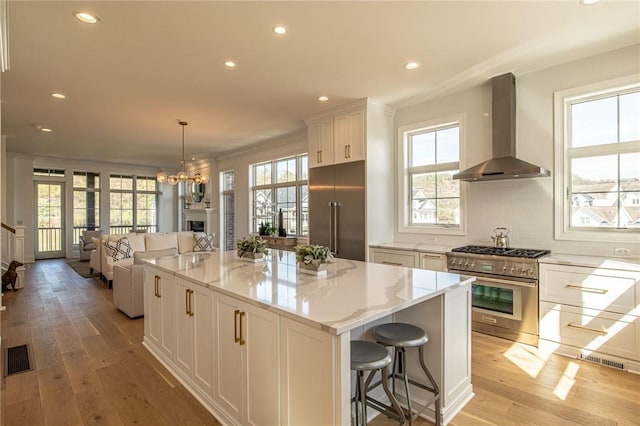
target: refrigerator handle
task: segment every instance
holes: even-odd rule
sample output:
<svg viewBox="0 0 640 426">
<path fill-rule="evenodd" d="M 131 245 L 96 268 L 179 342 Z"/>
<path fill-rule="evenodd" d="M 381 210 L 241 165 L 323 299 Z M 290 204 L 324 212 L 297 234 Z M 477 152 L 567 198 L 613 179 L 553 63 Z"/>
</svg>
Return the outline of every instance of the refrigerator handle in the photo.
<svg viewBox="0 0 640 426">
<path fill-rule="evenodd" d="M 333 248 L 332 244 L 333 228 L 333 202 L 328 202 L 329 208 L 329 249 L 331 252 Z"/>
<path fill-rule="evenodd" d="M 339 202 L 334 202 L 334 222 L 333 226 L 334 236 L 334 249 L 335 247 L 334 254 L 338 256 L 338 249 L 339 251 L 338 242 L 338 212 Z"/>
</svg>

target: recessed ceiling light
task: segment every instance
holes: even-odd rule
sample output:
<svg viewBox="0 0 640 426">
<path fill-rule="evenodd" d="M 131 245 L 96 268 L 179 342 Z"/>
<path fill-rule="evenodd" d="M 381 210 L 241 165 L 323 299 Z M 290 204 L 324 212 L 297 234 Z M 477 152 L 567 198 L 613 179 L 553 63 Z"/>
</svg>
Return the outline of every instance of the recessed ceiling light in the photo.
<svg viewBox="0 0 640 426">
<path fill-rule="evenodd" d="M 284 26 L 278 25 L 274 27 L 273 28 L 273 32 L 279 35 L 282 35 L 286 33 L 287 31 L 287 30 Z"/>
<path fill-rule="evenodd" d="M 224 64 L 227 68 L 232 68 L 236 67 L 236 63 L 235 62 L 231 60 L 226 60 Z"/>
<path fill-rule="evenodd" d="M 67 97 L 64 94 L 60 93 L 51 93 L 51 96 L 57 99 L 64 99 Z"/>
<path fill-rule="evenodd" d="M 50 128 L 44 127 L 40 127 L 39 130 L 43 132 L 52 132 L 52 129 Z"/>
<path fill-rule="evenodd" d="M 77 19 L 85 23 L 92 24 L 98 23 L 100 21 L 98 17 L 93 15 L 86 12 L 77 12 L 74 14 Z"/>
<path fill-rule="evenodd" d="M 420 67 L 420 64 L 416 62 L 409 62 L 404 65 L 404 68 L 408 70 L 412 70 L 416 69 Z"/>
<path fill-rule="evenodd" d="M 329 98 L 326 96 L 320 96 L 316 99 L 321 102 L 325 102 L 328 101 Z"/>
<path fill-rule="evenodd" d="M 601 0 L 580 0 L 580 4 L 583 5 L 592 5 L 597 3 Z"/>
</svg>

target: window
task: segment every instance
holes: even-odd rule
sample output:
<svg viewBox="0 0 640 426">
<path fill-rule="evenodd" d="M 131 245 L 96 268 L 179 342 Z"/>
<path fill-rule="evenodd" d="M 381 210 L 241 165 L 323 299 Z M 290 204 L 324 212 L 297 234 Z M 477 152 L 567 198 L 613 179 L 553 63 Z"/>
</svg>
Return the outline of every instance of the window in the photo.
<svg viewBox="0 0 640 426">
<path fill-rule="evenodd" d="M 276 229 L 278 225 L 278 213 L 282 210 L 283 218 L 283 227 L 288 235 L 308 235 L 308 158 L 306 154 L 298 156 L 251 165 L 252 186 L 251 190 L 253 206 L 252 217 L 252 232 L 258 232 L 261 222 Z"/>
<path fill-rule="evenodd" d="M 640 231 L 640 210 L 637 203 L 640 198 L 640 81 L 636 76 L 558 92 L 554 95 L 555 109 L 555 174 L 560 178 L 555 180 L 556 212 L 556 239 L 563 239 L 593 241 L 634 241 Z"/>
<path fill-rule="evenodd" d="M 100 226 L 99 212 L 100 200 L 100 174 L 91 172 L 73 171 L 73 244 L 78 244 L 80 236 L 84 230 L 97 230 Z"/>
<path fill-rule="evenodd" d="M 235 243 L 235 212 L 234 208 L 235 194 L 235 175 L 234 171 L 221 172 L 221 186 L 222 190 L 221 194 L 222 214 L 223 222 L 222 227 L 224 246 L 224 250 L 232 250 L 236 248 Z"/>
<path fill-rule="evenodd" d="M 157 232 L 157 202 L 158 196 L 157 185 L 155 177 L 144 177 L 121 175 L 110 175 L 110 234 L 124 234 L 129 232 L 133 229 Z"/>
<path fill-rule="evenodd" d="M 460 149 L 462 137 L 462 116 L 457 116 L 431 122 L 423 122 L 399 128 L 400 166 L 402 189 L 399 193 L 399 215 L 402 219 L 399 225 L 400 232 L 445 233 L 462 234 L 462 206 L 461 187 L 459 181 L 452 178 L 459 169 Z"/>
</svg>

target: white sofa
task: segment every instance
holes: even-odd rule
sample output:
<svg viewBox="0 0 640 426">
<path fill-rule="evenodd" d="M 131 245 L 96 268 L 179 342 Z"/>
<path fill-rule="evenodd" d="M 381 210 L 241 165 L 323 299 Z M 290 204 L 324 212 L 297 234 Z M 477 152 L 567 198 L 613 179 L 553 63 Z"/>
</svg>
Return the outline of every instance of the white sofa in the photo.
<svg viewBox="0 0 640 426">
<path fill-rule="evenodd" d="M 143 273 L 144 259 L 169 256 L 196 251 L 213 251 L 213 235 L 208 236 L 202 233 L 184 232 L 172 232 L 168 233 L 134 234 L 107 236 L 102 245 L 103 259 L 101 266 L 103 275 L 113 289 L 113 302 L 123 312 L 131 318 L 138 317 L 144 315 L 143 290 Z M 131 257 L 115 260 L 113 256 L 114 247 L 125 236 L 131 252 Z"/>
</svg>

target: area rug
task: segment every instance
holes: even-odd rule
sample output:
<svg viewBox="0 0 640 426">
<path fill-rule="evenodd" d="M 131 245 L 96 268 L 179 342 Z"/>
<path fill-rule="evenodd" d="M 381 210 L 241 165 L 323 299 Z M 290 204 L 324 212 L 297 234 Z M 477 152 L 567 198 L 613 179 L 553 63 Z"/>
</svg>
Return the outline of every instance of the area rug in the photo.
<svg viewBox="0 0 640 426">
<path fill-rule="evenodd" d="M 90 274 L 90 270 L 89 261 L 68 261 L 67 263 L 69 267 L 73 269 L 77 273 L 84 278 L 90 278 L 97 277 L 100 275 L 97 273 Z"/>
</svg>

